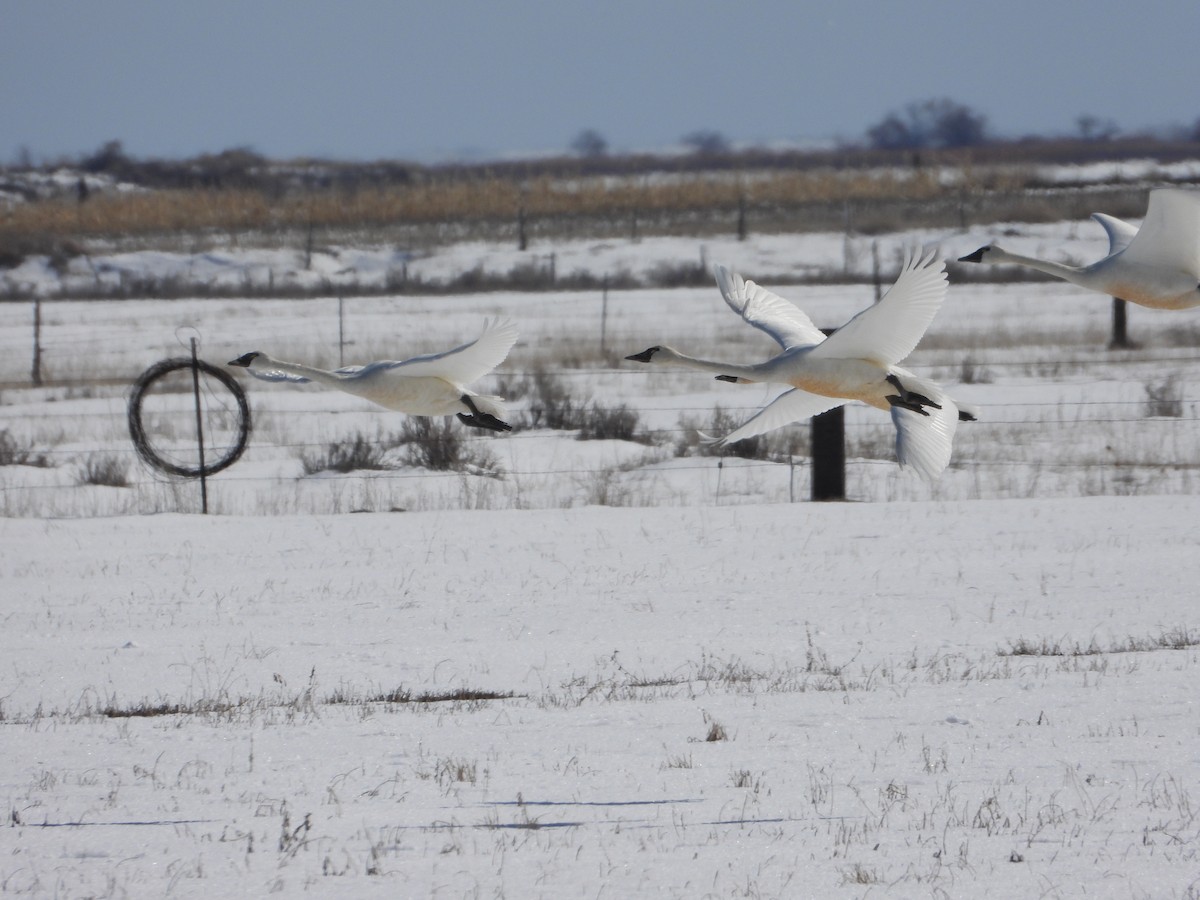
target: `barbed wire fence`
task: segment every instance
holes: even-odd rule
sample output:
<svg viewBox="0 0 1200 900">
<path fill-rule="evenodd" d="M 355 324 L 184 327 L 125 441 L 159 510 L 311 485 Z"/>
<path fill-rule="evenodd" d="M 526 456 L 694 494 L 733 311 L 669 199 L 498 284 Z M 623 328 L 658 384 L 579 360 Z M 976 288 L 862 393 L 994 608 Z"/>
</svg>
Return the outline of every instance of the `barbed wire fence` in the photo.
<svg viewBox="0 0 1200 900">
<path fill-rule="evenodd" d="M 1186 451 L 1172 459 L 1144 452 L 1141 459 L 1118 451 L 1099 457 L 1077 439 L 1080 426 L 1137 432 L 1153 419 L 1169 444 L 1187 449 L 1196 446 L 1196 404 L 1169 397 L 1157 406 L 1168 411 L 1155 417 L 1147 383 L 1147 397 L 1139 399 L 987 402 L 985 421 L 960 426 L 960 444 L 970 446 L 972 430 L 985 431 L 997 445 L 1024 440 L 1034 431 L 1058 446 L 1057 456 L 1036 461 L 1046 471 L 1089 473 L 1113 468 L 1115 457 L 1121 471 L 1161 470 L 1189 471 L 1197 465 L 1197 455 Z M 1064 372 L 1079 379 L 1128 370 L 1127 380 L 1145 383 L 1147 372 L 1185 371 L 1200 362 L 1200 348 L 1186 344 L 1123 348 L 1119 353 L 1077 350 L 1065 359 L 1013 358 L 1011 354 L 971 351 L 971 369 L 1004 377 L 1005 372 L 1054 379 Z M 96 347 L 96 334 L 60 329 L 52 335 L 39 311 L 34 343 L 37 365 L 25 387 L 40 381 L 82 396 L 129 388 L 129 379 L 116 374 L 128 366 L 129 351 Z M 322 428 L 306 427 L 304 433 L 323 432 L 322 440 L 288 437 L 269 442 L 274 452 L 297 456 L 316 451 L 353 433 L 357 438 L 380 444 L 395 440 L 383 432 L 402 417 L 363 407 L 380 422 L 374 438 L 353 424 L 337 425 L 343 415 L 349 424 L 362 413 L 322 402 L 314 393 L 301 409 L 281 413 L 268 407 L 257 414 L 270 432 L 283 433 L 277 419 L 284 414 L 293 423 L 321 417 Z M 870 496 L 860 483 L 875 467 L 896 467 L 889 454 L 892 432 L 886 415 L 874 421 L 851 415 L 846 419 L 840 445 L 846 448 L 845 464 L 840 466 L 853 500 Z M 694 426 L 683 424 L 685 418 L 712 415 L 714 406 L 697 406 L 641 397 L 630 408 L 643 419 L 638 438 L 668 457 L 671 445 L 685 446 Z M 735 459 L 738 469 L 786 473 L 788 500 L 805 499 L 796 484 L 811 481 L 812 439 L 806 438 L 804 451 L 765 459 Z M 584 384 L 604 377 L 608 384 L 652 377 L 646 370 L 596 365 L 587 360 L 606 357 L 607 346 L 570 366 L 554 367 L 553 376 L 570 384 Z M 603 478 L 627 464 L 538 466 L 526 462 L 507 466 L 501 478 Z M 720 502 L 727 457 L 679 456 L 677 451 L 671 462 L 672 473 L 715 481 L 711 502 Z M 1032 465 L 1027 459 L 997 459 L 992 446 L 985 455 L 973 457 L 957 448 L 951 472 L 1013 470 Z M 96 430 L 87 422 L 117 415 L 115 402 L 104 409 L 55 409 L 46 404 L 35 413 L 42 422 L 76 420 L 82 434 Z M 473 477 L 461 471 L 439 472 L 404 467 L 372 473 L 372 480 L 401 483 Z M 66 461 L 90 454 L 119 452 L 110 444 L 74 441 L 67 447 L 48 446 L 37 451 L 50 460 Z M 65 493 L 80 486 L 71 484 L 22 484 L 4 477 L 0 466 L 0 490 L 6 495 Z M 252 474 L 227 469 L 219 479 L 222 484 L 288 483 L 294 476 Z M 944 375 L 963 363 L 962 355 L 932 351 L 933 360 L 909 368 Z M 337 297 L 336 357 L 342 362 L 348 337 L 345 306 Z M 731 416 L 747 418 L 763 405 L 732 397 L 720 407 Z M 55 379 L 52 375 L 86 352 L 91 375 Z M 597 299 L 604 343 L 614 344 L 613 330 L 608 322 L 610 300 L 607 290 Z M 494 374 L 509 383 L 531 379 L 542 370 L 507 366 Z M 20 424 L 21 414 L 0 407 L 0 432 Z M 163 484 L 161 473 L 128 481 L 133 488 L 151 488 Z M 503 439 L 516 442 L 544 439 L 544 433 L 520 429 Z M 588 401 L 598 413 L 614 412 L 627 405 L 603 399 Z M 977 489 L 966 493 L 967 498 L 991 496 L 976 474 Z M 329 335 L 310 346 L 328 354 Z M 0 391 L 21 387 L 21 382 L 8 382 Z M 807 425 L 794 425 L 789 430 L 807 432 Z M 663 424 L 666 416 L 674 416 L 676 425 Z M 1078 453 L 1061 452 L 1080 443 Z"/>
</svg>

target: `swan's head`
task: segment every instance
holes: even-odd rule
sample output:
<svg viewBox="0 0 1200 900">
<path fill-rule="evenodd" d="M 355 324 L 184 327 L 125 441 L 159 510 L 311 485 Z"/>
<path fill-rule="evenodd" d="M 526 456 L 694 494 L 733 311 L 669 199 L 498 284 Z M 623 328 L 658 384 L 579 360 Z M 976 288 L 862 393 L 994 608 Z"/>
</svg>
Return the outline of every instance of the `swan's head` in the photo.
<svg viewBox="0 0 1200 900">
<path fill-rule="evenodd" d="M 253 362 L 262 355 L 259 351 L 254 351 L 245 354 L 230 362 L 226 365 L 246 368 L 250 368 Z"/>
<path fill-rule="evenodd" d="M 970 254 L 959 258 L 957 262 L 984 263 L 985 261 L 990 262 L 995 260 L 986 258 L 991 254 L 995 254 L 998 249 L 993 244 L 982 247 Z"/>
<path fill-rule="evenodd" d="M 654 363 L 664 361 L 663 357 L 669 356 L 669 348 L 665 348 L 661 346 L 653 346 L 639 353 L 625 357 L 626 360 L 635 361 L 643 363 Z M 663 352 L 667 349 L 667 353 Z"/>
</svg>

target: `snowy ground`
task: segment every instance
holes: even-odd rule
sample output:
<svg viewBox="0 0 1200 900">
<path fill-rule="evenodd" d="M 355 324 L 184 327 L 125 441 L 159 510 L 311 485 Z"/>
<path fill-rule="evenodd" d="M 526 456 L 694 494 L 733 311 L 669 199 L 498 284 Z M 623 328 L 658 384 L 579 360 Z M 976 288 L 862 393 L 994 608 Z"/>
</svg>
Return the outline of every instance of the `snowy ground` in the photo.
<svg viewBox="0 0 1200 900">
<path fill-rule="evenodd" d="M 960 428 L 953 467 L 933 486 L 897 472 L 887 417 L 869 409 L 847 411 L 848 491 L 857 504 L 808 504 L 808 457 L 769 462 L 678 455 L 675 445 L 720 406 L 743 418 L 775 393 L 621 363 L 619 357 L 663 340 L 701 355 L 762 357 L 771 344 L 733 319 L 714 289 L 597 293 L 347 299 L 340 353 L 337 300 L 43 303 L 41 364 L 51 386 L 30 388 L 31 306 L 0 305 L 0 431 L 50 464 L 0 467 L 0 578 L 4 584 L 0 740 L 8 814 L 0 893 L 63 897 L 293 895 L 452 897 L 1200 896 L 1200 723 L 1194 701 L 1198 646 L 1197 324 L 1194 315 L 1130 310 L 1135 350 L 1107 351 L 1109 303 L 1061 284 L 969 285 L 952 273 L 949 299 L 911 365 L 982 409 L 981 421 Z M 516 318 L 524 336 L 491 386 L 512 389 L 539 366 L 553 370 L 577 396 L 636 409 L 648 442 L 586 441 L 545 429 L 476 439 L 496 462 L 493 476 L 413 470 L 303 476 L 298 456 L 359 433 L 377 439 L 398 428 L 399 417 L 320 390 L 248 383 L 256 427 L 247 457 L 209 483 L 213 517 L 197 516 L 196 485 L 166 481 L 134 461 L 124 418 L 129 381 L 198 334 L 203 357 L 217 364 L 253 348 L 324 365 L 435 350 L 470 337 L 491 314 Z M 722 259 L 798 301 L 820 325 L 836 325 L 872 301 L 869 286 L 788 287 L 802 265 L 844 266 L 848 248 L 839 234 L 699 244 L 682 240 L 554 247 L 558 266 L 654 266 L 659 259 Z M 1011 250 L 1088 258 L 1102 251 L 1103 233 L 1093 223 L 1060 223 L 1005 236 Z M 909 234 L 880 238 L 884 261 L 915 240 L 957 257 L 1009 225 L 963 235 Z M 509 248 L 467 246 L 426 259 L 430 271 L 513 263 Z M 80 485 L 80 472 L 98 456 L 126 461 L 131 487 Z M 1147 403 L 1152 391 L 1167 395 L 1169 415 Z"/>
</svg>

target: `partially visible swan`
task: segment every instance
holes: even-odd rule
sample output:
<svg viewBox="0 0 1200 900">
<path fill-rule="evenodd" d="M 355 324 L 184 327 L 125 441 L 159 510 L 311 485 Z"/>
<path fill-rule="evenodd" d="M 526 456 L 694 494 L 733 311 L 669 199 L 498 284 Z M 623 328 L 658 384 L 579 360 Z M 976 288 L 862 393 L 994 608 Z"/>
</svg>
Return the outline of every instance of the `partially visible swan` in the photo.
<svg viewBox="0 0 1200 900">
<path fill-rule="evenodd" d="M 254 376 L 266 381 L 314 382 L 364 398 L 388 409 L 418 416 L 442 416 L 455 414 L 465 425 L 498 431 L 511 431 L 511 426 L 500 419 L 506 414 L 502 397 L 477 394 L 466 387 L 492 370 L 505 359 L 519 334 L 511 321 L 485 322 L 483 333 L 476 340 L 442 353 L 418 356 L 402 361 L 382 361 L 330 371 L 274 359 L 261 352 L 248 352 L 227 364 L 245 368 Z"/>
<path fill-rule="evenodd" d="M 792 303 L 717 264 L 713 271 L 725 301 L 744 321 L 768 334 L 785 349 L 762 364 L 734 365 L 693 358 L 666 346 L 655 346 L 625 359 L 649 364 L 682 366 L 716 374 L 718 380 L 744 384 L 766 382 L 790 385 L 793 389 L 783 393 L 736 430 L 719 439 L 722 445 L 751 437 L 856 400 L 890 412 L 897 431 L 896 451 L 899 464 L 933 480 L 948 466 L 957 421 L 974 419 L 974 413 L 959 408 L 938 385 L 897 366 L 916 346 L 943 301 L 948 286 L 943 263 L 932 254 L 908 257 L 896 282 L 878 303 L 858 314 L 828 338 Z"/>
<path fill-rule="evenodd" d="M 958 262 L 1019 264 L 1065 280 L 1081 287 L 1147 307 L 1162 309 L 1184 309 L 1200 305 L 1200 192 L 1178 189 L 1157 189 L 1150 192 L 1147 214 L 1140 228 L 1108 215 L 1098 213 L 1091 215 L 1105 230 L 1109 238 L 1109 255 L 1087 266 L 1076 267 L 1007 252 L 994 243 L 961 258 Z"/>
</svg>

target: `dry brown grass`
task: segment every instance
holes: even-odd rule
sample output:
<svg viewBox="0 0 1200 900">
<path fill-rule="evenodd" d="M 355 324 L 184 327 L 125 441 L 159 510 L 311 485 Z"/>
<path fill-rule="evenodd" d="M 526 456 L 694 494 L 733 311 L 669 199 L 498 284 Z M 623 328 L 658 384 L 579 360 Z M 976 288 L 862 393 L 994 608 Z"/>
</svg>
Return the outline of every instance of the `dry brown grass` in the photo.
<svg viewBox="0 0 1200 900">
<path fill-rule="evenodd" d="M 563 178 L 543 177 L 522 181 L 499 177 L 478 177 L 349 190 L 333 188 L 276 194 L 251 188 L 211 189 L 173 189 L 97 195 L 82 203 L 66 198 L 30 203 L 14 208 L 0 220 L 0 242 L 27 241 L 35 235 L 45 242 L 99 238 L 182 234 L 267 232 L 310 229 L 357 229 L 395 225 L 514 220 L 521 210 L 530 220 L 571 216 L 625 218 L 635 214 L 652 221 L 656 216 L 736 210 L 740 204 L 755 210 L 892 200 L 918 201 L 960 197 L 960 189 L 943 187 L 934 171 L 888 172 L 823 170 L 697 173 L 660 178 L 649 176 Z M 990 173 L 986 179 L 973 179 L 972 188 L 1018 187 L 1019 176 Z"/>
</svg>

